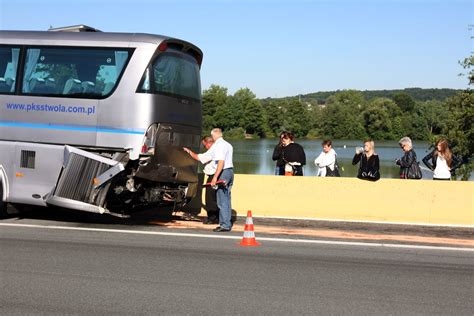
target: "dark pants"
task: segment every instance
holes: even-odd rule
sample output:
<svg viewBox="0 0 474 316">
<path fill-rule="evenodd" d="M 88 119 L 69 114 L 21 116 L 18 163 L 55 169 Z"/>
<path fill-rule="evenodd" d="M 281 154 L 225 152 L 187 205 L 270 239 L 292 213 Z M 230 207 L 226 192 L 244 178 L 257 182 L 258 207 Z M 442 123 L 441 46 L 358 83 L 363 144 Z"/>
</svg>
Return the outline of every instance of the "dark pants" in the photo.
<svg viewBox="0 0 474 316">
<path fill-rule="evenodd" d="M 301 166 L 296 166 L 292 169 L 294 169 L 294 176 L 303 176 L 303 167 Z"/>
<path fill-rule="evenodd" d="M 215 190 L 210 186 L 206 186 L 205 199 L 206 206 L 205 208 L 207 212 L 208 219 L 214 220 L 218 220 L 219 216 L 219 210 L 217 204 L 217 199 L 216 190 Z M 210 183 L 212 181 L 213 175 L 208 175 L 207 178 L 206 183 Z"/>
<path fill-rule="evenodd" d="M 293 168 L 294 172 L 294 176 L 303 176 L 303 167 L 301 166 L 296 166 L 294 167 Z M 277 165 L 276 170 L 277 175 L 285 175 L 285 166 L 278 166 Z"/>
<path fill-rule="evenodd" d="M 285 167 L 284 165 L 282 166 L 276 166 L 275 174 L 278 175 L 284 175 L 285 173 Z"/>
</svg>

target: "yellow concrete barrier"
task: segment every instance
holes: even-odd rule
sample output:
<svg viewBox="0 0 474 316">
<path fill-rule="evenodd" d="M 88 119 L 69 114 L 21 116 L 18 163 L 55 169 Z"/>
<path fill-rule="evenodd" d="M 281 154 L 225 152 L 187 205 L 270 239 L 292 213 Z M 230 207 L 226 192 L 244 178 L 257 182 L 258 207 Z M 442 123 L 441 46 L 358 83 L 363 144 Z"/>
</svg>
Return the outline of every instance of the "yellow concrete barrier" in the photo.
<svg viewBox="0 0 474 316">
<path fill-rule="evenodd" d="M 312 219 L 403 223 L 474 226 L 474 213 L 473 209 L 474 193 L 474 182 L 417 180 L 381 179 L 376 182 L 365 181 L 354 178 L 285 177 L 281 176 L 249 175 L 237 174 L 232 192 L 232 208 L 240 215 L 245 216 L 247 210 L 252 210 L 253 216 L 304 218 Z"/>
</svg>

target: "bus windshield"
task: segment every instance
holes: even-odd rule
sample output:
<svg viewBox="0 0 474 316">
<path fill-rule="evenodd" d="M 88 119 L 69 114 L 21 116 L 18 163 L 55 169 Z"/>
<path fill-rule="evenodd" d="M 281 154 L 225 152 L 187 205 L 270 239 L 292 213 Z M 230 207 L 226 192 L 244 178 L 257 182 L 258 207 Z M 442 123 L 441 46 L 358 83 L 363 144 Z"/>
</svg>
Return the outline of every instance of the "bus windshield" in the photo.
<svg viewBox="0 0 474 316">
<path fill-rule="evenodd" d="M 200 100 L 201 96 L 201 92 L 199 71 L 199 67 L 196 61 L 193 57 L 181 53 L 167 52 L 160 55 L 153 63 L 150 70 L 149 68 L 145 73 L 139 92 L 152 93 L 179 96 Z"/>
</svg>

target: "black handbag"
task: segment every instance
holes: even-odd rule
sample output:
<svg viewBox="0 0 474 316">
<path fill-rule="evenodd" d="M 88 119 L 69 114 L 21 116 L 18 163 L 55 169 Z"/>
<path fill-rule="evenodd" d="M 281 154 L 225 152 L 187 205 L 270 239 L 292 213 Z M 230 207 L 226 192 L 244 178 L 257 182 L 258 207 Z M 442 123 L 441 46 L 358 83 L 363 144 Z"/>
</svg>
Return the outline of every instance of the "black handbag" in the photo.
<svg viewBox="0 0 474 316">
<path fill-rule="evenodd" d="M 422 174 L 421 169 L 419 165 L 419 162 L 415 161 L 409 166 L 407 174 L 407 179 L 422 179 Z"/>
<path fill-rule="evenodd" d="M 338 166 L 336 162 L 334 165 L 334 170 L 332 170 L 328 167 L 330 166 L 326 166 L 326 177 L 340 177 L 339 167 Z"/>
<path fill-rule="evenodd" d="M 378 170 L 374 170 L 376 171 L 362 172 L 360 173 L 360 177 L 363 179 L 371 180 L 375 181 L 379 179 L 380 179 L 380 174 Z"/>
</svg>

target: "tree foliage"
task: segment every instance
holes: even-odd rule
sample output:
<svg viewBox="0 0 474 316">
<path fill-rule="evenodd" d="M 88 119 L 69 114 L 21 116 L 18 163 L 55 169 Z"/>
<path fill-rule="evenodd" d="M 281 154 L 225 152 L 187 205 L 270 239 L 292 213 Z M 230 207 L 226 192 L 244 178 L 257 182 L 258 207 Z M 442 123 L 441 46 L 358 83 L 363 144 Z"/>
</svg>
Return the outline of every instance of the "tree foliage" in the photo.
<svg viewBox="0 0 474 316">
<path fill-rule="evenodd" d="M 260 102 L 256 99 L 256 95 L 248 88 L 244 88 L 237 91 L 234 95 L 234 106 L 242 112 L 242 116 L 238 118 L 240 124 L 244 129 L 246 134 L 252 134 L 263 135 L 264 127 L 264 116 L 262 106 Z"/>
<path fill-rule="evenodd" d="M 253 135 L 263 137 L 278 135 L 283 130 L 291 131 L 298 137 L 328 137 L 338 139 L 361 139 L 368 137 L 378 140 L 396 140 L 406 135 L 413 139 L 431 141 L 440 135 L 450 133 L 452 138 L 459 138 L 455 145 L 460 146 L 468 143 L 466 136 L 472 137 L 472 131 L 466 131 L 466 126 L 472 125 L 472 106 L 471 100 L 466 96 L 466 92 L 459 92 L 446 101 L 440 101 L 436 99 L 425 101 L 416 101 L 406 92 L 387 93 L 388 97 L 378 97 L 367 100 L 363 91 L 343 90 L 328 96 L 325 103 L 309 103 L 299 98 L 265 99 L 259 100 L 249 88 L 241 88 L 232 95 L 228 95 L 227 88 L 214 85 L 203 92 L 203 112 L 206 132 L 215 127 L 219 127 L 237 137 L 244 135 Z M 466 146 L 459 150 L 466 156 L 469 151 Z M 460 139 L 458 134 L 464 134 Z"/>
<path fill-rule="evenodd" d="M 473 168 L 474 142 L 474 93 L 470 90 L 466 90 L 447 100 L 448 110 L 448 114 L 443 134 L 447 137 L 453 147 L 454 153 L 463 157 L 464 163 L 460 173 L 464 180 L 467 180 Z"/>
<path fill-rule="evenodd" d="M 370 103 L 362 113 L 363 121 L 365 130 L 369 137 L 380 140 L 388 140 L 396 138 L 394 128 L 393 119 L 400 116 L 400 110 L 395 102 L 386 98 L 377 98 Z"/>
<path fill-rule="evenodd" d="M 364 138 L 366 135 L 362 122 L 361 109 L 365 108 L 366 102 L 363 96 L 360 92 L 352 90 L 349 90 L 340 92 L 335 95 L 330 97 L 327 104 L 322 113 L 322 131 L 323 135 L 339 139 L 357 139 Z"/>
<path fill-rule="evenodd" d="M 472 55 L 468 57 L 461 61 L 460 60 L 460 65 L 468 72 L 465 74 L 460 74 L 462 75 L 466 75 L 468 79 L 468 85 L 474 85 L 474 54 L 470 54 Z"/>
<path fill-rule="evenodd" d="M 410 112 L 413 110 L 415 105 L 415 101 L 408 94 L 404 92 L 398 92 L 400 93 L 396 93 L 393 97 L 393 100 L 403 112 Z"/>
<path fill-rule="evenodd" d="M 203 126 L 205 130 L 209 130 L 217 124 L 214 117 L 216 113 L 218 108 L 223 106 L 226 102 L 228 97 L 227 94 L 227 88 L 222 87 L 217 85 L 211 85 L 208 89 L 203 91 L 202 97 L 203 119 Z"/>
</svg>

